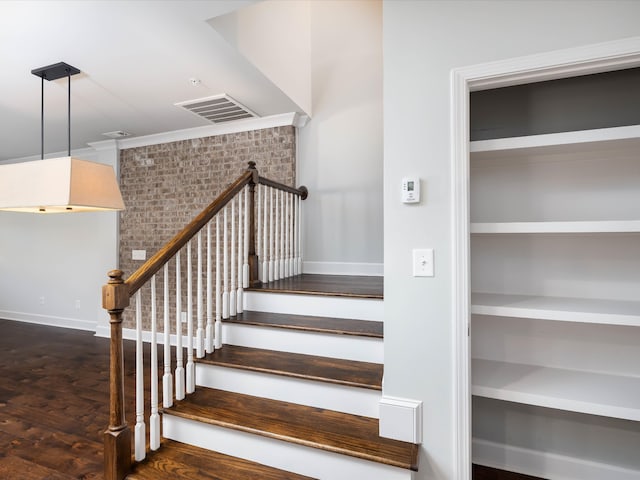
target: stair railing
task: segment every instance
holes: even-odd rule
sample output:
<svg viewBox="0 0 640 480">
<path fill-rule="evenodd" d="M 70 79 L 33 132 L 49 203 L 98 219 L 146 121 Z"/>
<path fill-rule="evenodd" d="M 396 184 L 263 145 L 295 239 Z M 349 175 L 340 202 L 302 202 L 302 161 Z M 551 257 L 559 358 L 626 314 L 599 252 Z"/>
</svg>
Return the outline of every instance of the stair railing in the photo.
<svg viewBox="0 0 640 480">
<path fill-rule="evenodd" d="M 195 357 L 200 358 L 222 346 L 221 321 L 243 312 L 244 289 L 302 273 L 300 237 L 301 228 L 300 203 L 308 196 L 306 187 L 293 188 L 260 176 L 253 162 L 249 162 L 248 169 L 180 232 L 125 281 L 121 270 L 109 271 L 109 282 L 102 289 L 103 306 L 110 315 L 110 421 L 104 437 L 105 480 L 123 480 L 131 468 L 131 432 L 125 417 L 124 365 L 122 324 L 124 312 L 134 297 L 136 328 L 136 379 L 134 443 L 134 461 L 142 461 L 146 456 L 147 422 L 149 426 L 149 448 L 156 451 L 160 446 L 158 331 L 158 304 L 162 309 L 163 343 L 162 407 L 168 408 L 195 390 Z M 150 417 L 145 423 L 143 335 L 150 332 Z M 175 370 L 172 364 L 171 323 L 175 323 Z M 142 292 L 148 288 L 149 301 L 144 305 Z M 162 283 L 161 294 L 155 288 L 159 277 Z M 187 324 L 186 340 L 183 336 L 183 323 Z"/>
</svg>

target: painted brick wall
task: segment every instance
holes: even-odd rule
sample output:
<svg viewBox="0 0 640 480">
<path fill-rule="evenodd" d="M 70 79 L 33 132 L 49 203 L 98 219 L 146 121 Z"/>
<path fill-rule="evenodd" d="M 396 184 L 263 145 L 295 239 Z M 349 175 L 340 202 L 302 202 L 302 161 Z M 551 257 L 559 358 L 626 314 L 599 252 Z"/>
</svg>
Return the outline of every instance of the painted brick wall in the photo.
<svg viewBox="0 0 640 480">
<path fill-rule="evenodd" d="M 295 185 L 295 128 L 290 126 L 265 129 L 121 150 L 120 158 L 121 189 L 126 208 L 120 217 L 120 267 L 128 278 L 144 261 L 132 260 L 132 250 L 146 250 L 148 259 L 177 233 L 245 170 L 249 160 L 255 161 L 261 175 L 288 185 Z M 148 307 L 149 303 L 149 288 L 143 290 L 144 326 L 149 329 Z M 125 327 L 131 328 L 135 326 L 133 304 L 125 313 Z M 173 267 L 170 274 L 171 296 L 175 291 L 175 275 Z M 159 294 L 163 291 L 161 274 L 157 286 Z M 158 314 L 161 324 L 162 312 L 159 308 Z M 184 253 L 182 263 L 186 264 Z M 186 273 L 184 264 L 181 270 Z M 175 314 L 172 307 L 172 319 Z"/>
</svg>

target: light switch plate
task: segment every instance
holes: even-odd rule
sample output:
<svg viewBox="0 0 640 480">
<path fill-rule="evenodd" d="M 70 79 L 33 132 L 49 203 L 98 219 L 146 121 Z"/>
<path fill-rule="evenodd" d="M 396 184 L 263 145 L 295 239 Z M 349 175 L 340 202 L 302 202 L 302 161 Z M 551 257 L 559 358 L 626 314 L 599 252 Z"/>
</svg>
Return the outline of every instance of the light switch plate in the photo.
<svg viewBox="0 0 640 480">
<path fill-rule="evenodd" d="M 434 277 L 434 249 L 413 249 L 413 277 Z"/>
</svg>

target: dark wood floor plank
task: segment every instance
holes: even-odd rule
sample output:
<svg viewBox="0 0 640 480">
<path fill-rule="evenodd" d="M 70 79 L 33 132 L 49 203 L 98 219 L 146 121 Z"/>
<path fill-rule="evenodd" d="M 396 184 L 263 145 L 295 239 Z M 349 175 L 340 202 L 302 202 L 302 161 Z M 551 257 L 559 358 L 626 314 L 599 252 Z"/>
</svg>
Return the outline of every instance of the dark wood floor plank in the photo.
<svg viewBox="0 0 640 480">
<path fill-rule="evenodd" d="M 197 361 L 207 364 L 286 376 L 349 386 L 378 390 L 382 389 L 383 366 L 379 364 L 338 359 L 237 346 L 226 345 Z"/>
<path fill-rule="evenodd" d="M 418 447 L 409 443 L 380 438 L 378 420 L 327 410 L 212 389 L 200 388 L 186 400 L 179 402 L 165 413 L 270 437 L 295 443 L 416 471 Z"/>
<path fill-rule="evenodd" d="M 383 338 L 383 322 L 359 320 L 298 315 L 288 315 L 268 312 L 246 311 L 223 321 L 229 323 L 235 323 L 244 325 L 265 326 L 271 327 L 333 334 L 340 335 L 348 335 L 379 338 Z"/>
<path fill-rule="evenodd" d="M 484 466 L 474 465 L 473 467 L 472 474 L 473 480 L 546 480 L 541 478 L 517 473 L 500 470 Z"/>
<path fill-rule="evenodd" d="M 4 480 L 70 480 L 78 478 L 73 476 L 64 474 L 29 461 L 12 455 L 0 457 L 0 478 Z"/>
<path fill-rule="evenodd" d="M 247 289 L 267 292 L 301 294 L 371 298 L 383 299 L 383 277 L 379 276 L 363 276 L 329 275 L 303 274 L 263 284 L 261 287 Z"/>
</svg>

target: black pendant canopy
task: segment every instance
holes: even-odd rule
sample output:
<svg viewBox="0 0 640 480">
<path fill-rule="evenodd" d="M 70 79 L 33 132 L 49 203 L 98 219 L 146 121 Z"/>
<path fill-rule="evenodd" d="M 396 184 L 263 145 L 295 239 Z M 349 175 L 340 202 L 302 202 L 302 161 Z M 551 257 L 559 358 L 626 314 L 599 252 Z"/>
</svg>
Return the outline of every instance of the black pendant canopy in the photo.
<svg viewBox="0 0 640 480">
<path fill-rule="evenodd" d="M 49 81 L 56 80 L 61 78 L 75 75 L 82 72 L 77 68 L 72 66 L 64 62 L 60 62 L 48 66 L 37 68 L 32 70 L 31 73 L 41 78 Z"/>
</svg>

